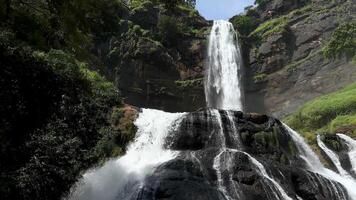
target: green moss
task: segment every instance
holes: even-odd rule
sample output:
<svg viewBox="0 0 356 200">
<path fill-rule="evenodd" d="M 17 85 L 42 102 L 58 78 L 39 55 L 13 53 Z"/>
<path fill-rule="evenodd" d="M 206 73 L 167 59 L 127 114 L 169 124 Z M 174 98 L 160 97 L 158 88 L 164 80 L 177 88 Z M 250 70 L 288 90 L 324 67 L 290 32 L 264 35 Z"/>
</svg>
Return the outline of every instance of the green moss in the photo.
<svg viewBox="0 0 356 200">
<path fill-rule="evenodd" d="M 324 127 L 319 130 L 331 133 L 336 133 L 340 132 L 347 133 L 353 137 L 356 137 L 356 113 L 352 114 L 346 115 L 342 115 L 338 116 L 325 126 Z"/>
<path fill-rule="evenodd" d="M 328 58 L 334 58 L 338 56 L 345 55 L 349 57 L 351 57 L 355 56 L 356 52 L 356 23 L 347 23 L 338 27 L 333 33 L 329 42 L 328 43 L 323 49 L 324 56 Z"/>
<path fill-rule="evenodd" d="M 316 51 L 311 53 L 306 57 L 302 59 L 295 61 L 289 64 L 284 67 L 288 72 L 292 72 L 300 65 L 305 62 L 310 60 L 314 57 L 322 52 L 323 51 L 319 49 L 319 50 Z"/>
<path fill-rule="evenodd" d="M 255 133 L 253 136 L 256 142 L 266 147 L 270 146 L 276 148 L 278 148 L 280 144 L 279 143 L 278 137 L 278 133 L 272 132 L 266 132 L 262 131 L 262 132 Z"/>
<path fill-rule="evenodd" d="M 179 6 L 178 4 L 178 9 L 182 12 L 188 13 L 189 17 L 194 17 L 199 16 L 199 12 L 191 6 L 187 4 L 180 4 Z"/>
<path fill-rule="evenodd" d="M 261 74 L 258 74 L 253 77 L 253 81 L 256 83 L 258 83 L 265 80 L 267 77 L 268 76 L 264 73 L 259 73 Z"/>
<path fill-rule="evenodd" d="M 197 87 L 203 86 L 204 78 L 196 78 L 198 79 L 194 79 L 179 81 L 175 81 L 175 84 L 179 87 L 177 88 L 183 89 Z"/>
<path fill-rule="evenodd" d="M 290 13 L 289 16 L 297 16 L 305 14 L 313 10 L 313 6 L 311 5 L 307 5 L 303 7 L 295 10 Z"/>
<path fill-rule="evenodd" d="M 348 126 L 348 127 L 353 126 L 355 122 L 356 104 L 356 83 L 355 83 L 348 86 L 343 89 L 333 93 L 326 95 L 320 97 L 307 103 L 303 106 L 295 113 L 285 119 L 285 122 L 293 128 L 299 131 L 310 141 L 315 141 L 315 134 L 325 132 L 333 132 L 339 129 L 337 128 Z"/>
<path fill-rule="evenodd" d="M 284 31 L 288 24 L 288 20 L 289 21 L 287 16 L 281 16 L 281 17 L 269 20 L 263 23 L 256 28 L 250 35 L 251 37 L 255 36 L 259 36 L 262 38 L 266 38 L 271 35 L 277 33 Z"/>
<path fill-rule="evenodd" d="M 131 0 L 130 3 L 130 7 L 132 10 L 133 13 L 136 10 L 146 9 L 148 7 L 153 5 L 152 1 L 148 0 Z"/>
</svg>

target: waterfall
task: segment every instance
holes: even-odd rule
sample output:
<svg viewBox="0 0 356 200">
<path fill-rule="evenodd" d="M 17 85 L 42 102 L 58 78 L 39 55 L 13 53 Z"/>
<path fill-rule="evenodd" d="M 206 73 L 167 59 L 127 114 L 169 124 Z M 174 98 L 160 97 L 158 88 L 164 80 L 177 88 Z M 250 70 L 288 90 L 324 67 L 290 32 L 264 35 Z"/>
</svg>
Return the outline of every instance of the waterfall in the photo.
<svg viewBox="0 0 356 200">
<path fill-rule="evenodd" d="M 314 172 L 315 173 L 322 175 L 324 177 L 337 182 L 341 184 L 347 191 L 349 198 L 353 200 L 356 200 L 356 192 L 355 190 L 356 182 L 352 177 L 348 176 L 341 176 L 341 175 L 330 170 L 323 166 L 318 157 L 313 151 L 306 143 L 302 137 L 295 131 L 291 129 L 291 128 L 284 124 L 283 124 L 288 133 L 291 137 L 299 150 L 300 156 L 303 160 L 305 160 L 310 170 Z M 333 193 L 335 194 L 339 194 L 341 195 L 337 198 L 340 199 L 346 199 L 342 197 L 345 196 L 338 191 L 337 187 L 333 186 L 329 188 L 334 189 Z"/>
<path fill-rule="evenodd" d="M 342 134 L 337 134 L 337 136 L 341 138 L 345 142 L 349 149 L 348 155 L 350 160 L 350 162 L 352 166 L 352 172 L 356 174 L 356 141 L 349 137 L 349 136 Z"/>
<path fill-rule="evenodd" d="M 318 145 L 330 159 L 333 163 L 334 165 L 337 169 L 339 173 L 343 176 L 350 176 L 350 174 L 345 170 L 343 168 L 339 159 L 338 155 L 335 153 L 325 145 L 323 141 L 321 140 L 320 135 L 317 135 L 317 141 Z"/>
<path fill-rule="evenodd" d="M 292 200 L 292 198 L 288 196 L 284 190 L 279 183 L 269 176 L 266 170 L 262 164 L 256 159 L 254 158 L 250 155 L 246 153 L 245 153 L 249 158 L 252 163 L 257 167 L 259 174 L 269 181 L 272 185 L 270 187 L 273 193 L 275 199 L 282 200 Z M 268 185 L 270 184 L 265 184 Z"/>
<path fill-rule="evenodd" d="M 148 174 L 152 173 L 155 167 L 160 164 L 172 159 L 176 156 L 176 152 L 169 150 L 163 148 L 165 136 L 178 124 L 184 113 L 167 113 L 162 111 L 149 109 L 143 109 L 135 123 L 138 129 L 135 139 L 129 146 L 126 154 L 120 158 L 109 161 L 103 166 L 89 171 L 84 174 L 82 179 L 72 189 L 69 200 L 98 200 L 130 199 L 136 192 L 133 188 L 139 187 L 144 177 Z"/>
<path fill-rule="evenodd" d="M 68 200 L 111 200 L 184 199 L 174 196 L 174 190 L 184 193 L 185 197 L 191 196 L 194 191 L 198 194 L 196 199 L 206 199 L 202 193 L 212 194 L 208 199 L 236 200 L 246 198 L 253 187 L 259 187 L 268 200 L 286 200 L 301 199 L 305 191 L 293 191 L 295 185 L 287 186 L 283 185 L 292 181 L 291 175 L 284 172 L 284 166 L 271 166 L 274 158 L 256 153 L 249 153 L 260 151 L 259 146 L 253 146 L 251 141 L 256 142 L 254 134 L 259 133 L 265 129 L 274 129 L 274 125 L 281 126 L 275 119 L 265 122 L 256 122 L 248 116 L 236 111 L 243 110 L 241 98 L 240 74 L 242 63 L 241 55 L 236 34 L 231 23 L 220 20 L 214 22 L 209 40 L 207 69 L 205 76 L 205 90 L 207 106 L 212 108 L 202 112 L 196 112 L 188 114 L 182 113 L 171 113 L 150 109 L 143 109 L 134 123 L 138 129 L 134 141 L 129 145 L 125 155 L 107 162 L 102 166 L 88 171 L 83 176 L 72 188 Z M 298 169 L 301 174 L 296 176 L 305 181 L 301 187 L 310 186 L 315 191 L 320 192 L 334 200 L 356 200 L 356 181 L 342 168 L 338 156 L 323 143 L 319 135 L 317 141 L 319 146 L 330 158 L 340 173 L 325 168 L 315 153 L 299 134 L 284 124 L 283 125 L 288 134 L 286 138 L 290 138 L 297 148 L 300 157 L 305 163 L 305 168 Z M 338 134 L 349 147 L 349 156 L 354 172 L 356 165 L 356 142 L 347 136 Z M 239 177 L 240 170 L 248 175 L 250 180 L 244 180 Z M 182 189 L 185 187 L 192 188 L 193 192 Z M 171 183 L 180 180 L 180 184 Z"/>
<path fill-rule="evenodd" d="M 209 37 L 208 56 L 205 78 L 205 90 L 207 106 L 213 108 L 229 110 L 242 110 L 240 74 L 242 64 L 242 60 L 237 38 L 237 35 L 231 23 L 223 20 L 214 21 L 214 23 Z"/>
</svg>

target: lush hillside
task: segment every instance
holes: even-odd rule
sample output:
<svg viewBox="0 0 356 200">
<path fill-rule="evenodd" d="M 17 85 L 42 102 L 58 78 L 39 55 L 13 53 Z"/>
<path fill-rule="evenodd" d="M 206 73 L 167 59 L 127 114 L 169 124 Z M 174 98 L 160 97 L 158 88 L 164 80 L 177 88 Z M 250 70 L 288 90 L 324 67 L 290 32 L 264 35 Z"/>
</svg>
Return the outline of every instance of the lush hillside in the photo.
<svg viewBox="0 0 356 200">
<path fill-rule="evenodd" d="M 356 84 L 354 83 L 336 92 L 322 96 L 305 104 L 297 111 L 290 116 L 285 119 L 286 123 L 297 130 L 304 134 L 311 142 L 315 142 L 316 134 L 321 133 L 345 133 L 355 138 L 356 136 Z"/>
</svg>

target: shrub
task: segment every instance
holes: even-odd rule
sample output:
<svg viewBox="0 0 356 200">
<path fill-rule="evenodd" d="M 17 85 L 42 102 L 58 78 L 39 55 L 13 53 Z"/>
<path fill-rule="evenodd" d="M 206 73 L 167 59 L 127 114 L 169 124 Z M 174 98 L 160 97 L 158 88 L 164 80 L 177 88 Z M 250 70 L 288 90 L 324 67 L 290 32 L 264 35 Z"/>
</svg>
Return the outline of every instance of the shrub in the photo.
<svg viewBox="0 0 356 200">
<path fill-rule="evenodd" d="M 183 28 L 184 30 L 184 25 L 180 22 L 174 17 L 164 15 L 160 17 L 158 24 L 159 36 L 162 43 L 168 46 L 172 46 L 178 44 L 181 38 L 183 37 L 184 33 Z"/>
<path fill-rule="evenodd" d="M 347 23 L 338 27 L 333 33 L 329 42 L 328 43 L 323 49 L 324 56 L 328 58 L 334 58 L 338 56 L 345 55 L 348 57 L 353 57 L 356 53 L 356 23 Z"/>
<path fill-rule="evenodd" d="M 251 36 L 259 36 L 263 38 L 266 38 L 271 35 L 277 33 L 284 31 L 288 24 L 288 18 L 287 16 L 283 16 L 281 17 L 269 20 L 263 23 L 256 28 L 250 35 Z"/>
<path fill-rule="evenodd" d="M 47 53 L 38 51 L 34 52 L 30 49 L 19 49 L 15 48 L 8 51 L 0 45 L 0 70 L 0 130 L 1 134 L 0 143 L 1 170 L 0 177 L 0 192 L 4 199 L 60 199 L 61 195 L 77 180 L 79 173 L 109 156 L 118 155 L 124 148 L 127 142 L 120 139 L 120 131 L 112 129 L 108 116 L 114 106 L 121 106 L 121 101 L 115 88 L 97 73 L 88 69 L 86 64 L 79 62 L 70 55 L 61 50 L 52 50 Z"/>
<path fill-rule="evenodd" d="M 244 15 L 238 15 L 231 19 L 231 22 L 234 26 L 237 31 L 242 35 L 246 36 L 248 35 L 256 28 L 257 24 L 257 23 L 254 18 Z"/>
</svg>

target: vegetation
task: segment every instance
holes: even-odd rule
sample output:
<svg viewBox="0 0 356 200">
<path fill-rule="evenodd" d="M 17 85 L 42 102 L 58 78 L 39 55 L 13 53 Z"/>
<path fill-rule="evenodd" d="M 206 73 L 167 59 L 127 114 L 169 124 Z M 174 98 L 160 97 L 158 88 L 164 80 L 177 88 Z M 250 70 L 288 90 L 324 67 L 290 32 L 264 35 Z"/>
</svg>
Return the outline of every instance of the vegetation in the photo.
<svg viewBox="0 0 356 200">
<path fill-rule="evenodd" d="M 248 36 L 257 26 L 258 25 L 258 21 L 254 18 L 247 15 L 237 15 L 231 19 L 231 23 L 233 24 L 235 28 L 240 34 L 244 36 Z"/>
<path fill-rule="evenodd" d="M 262 73 L 255 75 L 253 78 L 254 82 L 257 83 L 263 81 L 267 78 L 267 75 L 263 73 Z"/>
<path fill-rule="evenodd" d="M 196 78 L 198 79 L 194 79 L 179 81 L 175 81 L 175 83 L 178 87 L 182 89 L 196 87 L 203 86 L 204 80 L 204 78 Z"/>
<path fill-rule="evenodd" d="M 271 35 L 277 33 L 284 31 L 287 26 L 288 22 L 288 17 L 286 16 L 283 16 L 273 19 L 267 21 L 258 26 L 250 35 L 251 36 L 258 36 L 262 38 L 266 38 Z"/>
<path fill-rule="evenodd" d="M 339 26 L 333 33 L 330 40 L 326 46 L 323 49 L 324 56 L 330 58 L 334 58 L 338 56 L 346 55 L 347 57 L 351 58 L 356 55 L 356 23 L 346 23 L 344 24 Z"/>
<path fill-rule="evenodd" d="M 126 145 L 134 136 L 136 130 L 134 124 L 134 111 L 125 109 L 118 89 L 119 85 L 108 80 L 116 80 L 118 73 L 126 72 L 129 80 L 132 60 L 147 59 L 153 60 L 151 56 L 160 57 L 167 54 L 169 47 L 182 56 L 185 47 L 177 48 L 176 45 L 186 36 L 203 36 L 202 26 L 194 26 L 202 20 L 194 8 L 195 0 L 184 1 L 142 0 L 132 0 L 129 6 L 123 0 L 75 0 L 71 1 L 33 0 L 22 1 L 14 0 L 0 0 L 0 152 L 0 195 L 2 199 L 59 199 L 68 191 L 70 186 L 78 179 L 81 172 L 111 157 L 124 153 Z"/>
<path fill-rule="evenodd" d="M 271 0 L 255 0 L 255 2 L 254 3 L 260 6 L 265 6 L 267 3 L 273 1 Z"/>
<path fill-rule="evenodd" d="M 77 179 L 80 171 L 89 167 L 101 160 L 113 155 L 114 147 L 124 149 L 128 141 L 120 139 L 121 132 L 113 129 L 107 116 L 111 111 L 113 106 L 121 106 L 121 101 L 117 90 L 112 83 L 106 81 L 102 76 L 88 69 L 86 65 L 80 62 L 70 55 L 60 50 L 52 50 L 47 53 L 20 48 L 12 49 L 1 46 L 1 90 L 0 97 L 2 102 L 0 107 L 1 115 L 1 136 L 0 140 L 1 148 L 1 157 L 0 192 L 5 199 L 58 199 Z"/>
<path fill-rule="evenodd" d="M 355 83 L 348 86 L 343 89 L 333 93 L 326 95 L 320 97 L 307 103 L 303 106 L 295 113 L 285 119 L 286 123 L 290 125 L 293 128 L 301 132 L 306 137 L 312 142 L 315 138 L 316 133 L 321 133 L 325 132 L 332 133 L 338 132 L 340 131 L 354 136 L 354 127 L 356 111 L 356 85 Z"/>
<path fill-rule="evenodd" d="M 183 36 L 183 28 L 184 24 L 178 21 L 177 20 L 175 17 L 167 16 L 161 16 L 158 23 L 158 27 L 160 39 L 162 42 L 162 43 L 167 45 L 168 46 L 173 46 L 177 44 Z"/>
</svg>

